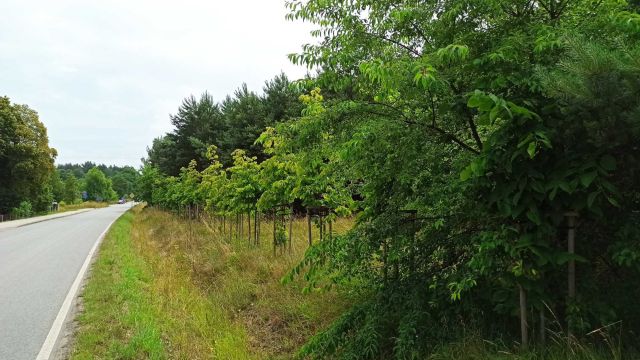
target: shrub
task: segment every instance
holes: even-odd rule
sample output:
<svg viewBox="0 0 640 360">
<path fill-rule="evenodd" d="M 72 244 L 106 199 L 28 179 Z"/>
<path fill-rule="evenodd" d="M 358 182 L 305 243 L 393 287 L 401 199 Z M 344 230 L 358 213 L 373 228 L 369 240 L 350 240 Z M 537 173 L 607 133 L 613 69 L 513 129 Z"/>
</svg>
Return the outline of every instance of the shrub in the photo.
<svg viewBox="0 0 640 360">
<path fill-rule="evenodd" d="M 31 203 L 28 201 L 22 201 L 19 205 L 18 207 L 14 208 L 11 210 L 11 214 L 13 217 L 22 218 L 31 216 L 33 212 Z"/>
</svg>

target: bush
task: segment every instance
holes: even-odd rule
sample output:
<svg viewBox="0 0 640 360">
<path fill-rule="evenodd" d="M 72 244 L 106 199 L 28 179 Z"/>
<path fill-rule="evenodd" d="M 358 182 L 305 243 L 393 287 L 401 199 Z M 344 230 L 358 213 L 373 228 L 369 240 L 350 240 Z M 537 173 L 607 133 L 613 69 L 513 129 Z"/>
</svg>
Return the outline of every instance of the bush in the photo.
<svg viewBox="0 0 640 360">
<path fill-rule="evenodd" d="M 28 201 L 22 201 L 19 205 L 18 207 L 14 208 L 11 210 L 11 214 L 13 217 L 22 218 L 31 216 L 33 214 L 32 207 L 31 203 Z"/>
</svg>

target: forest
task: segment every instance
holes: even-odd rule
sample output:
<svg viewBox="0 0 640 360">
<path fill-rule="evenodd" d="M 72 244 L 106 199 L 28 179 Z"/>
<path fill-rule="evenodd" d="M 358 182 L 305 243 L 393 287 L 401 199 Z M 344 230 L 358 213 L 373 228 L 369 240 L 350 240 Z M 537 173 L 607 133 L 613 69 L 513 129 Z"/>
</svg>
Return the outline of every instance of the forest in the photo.
<svg viewBox="0 0 640 360">
<path fill-rule="evenodd" d="M 219 102 L 207 93 L 186 98 L 171 120 L 175 130 L 153 141 L 141 170 L 136 195 L 153 207 L 198 217 L 203 212 L 220 219 L 230 232 L 246 223 L 251 243 L 251 229 L 258 221 L 274 221 L 273 252 L 288 241 L 286 218 L 307 216 L 326 236 L 311 240 L 303 259 L 283 279 L 283 284 L 302 278 L 309 292 L 346 288 L 358 293 L 360 300 L 300 348 L 299 357 L 353 359 L 426 358 L 444 344 L 463 341 L 471 336 L 542 352 L 548 346 L 567 345 L 571 354 L 583 344 L 612 349 L 614 359 L 637 351 L 640 315 L 635 299 L 640 296 L 640 158 L 640 16 L 636 2 L 563 0 L 448 0 L 442 1 L 296 0 L 287 2 L 289 20 L 314 23 L 316 41 L 288 58 L 315 73 L 293 82 L 281 74 L 266 83 L 259 94 L 243 86 Z M 331 224 L 347 215 L 356 218 L 352 229 L 332 237 Z"/>
</svg>

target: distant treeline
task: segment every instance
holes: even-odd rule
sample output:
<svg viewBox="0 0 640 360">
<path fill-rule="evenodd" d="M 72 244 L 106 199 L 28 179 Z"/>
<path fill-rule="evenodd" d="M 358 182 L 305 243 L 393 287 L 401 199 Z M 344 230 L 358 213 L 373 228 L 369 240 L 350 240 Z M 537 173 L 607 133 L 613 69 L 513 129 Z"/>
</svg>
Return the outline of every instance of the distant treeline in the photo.
<svg viewBox="0 0 640 360">
<path fill-rule="evenodd" d="M 37 112 L 27 106 L 12 103 L 8 97 L 0 97 L 0 214 L 9 214 L 15 217 L 24 217 L 48 211 L 54 202 L 76 203 L 85 200 L 109 201 L 131 194 L 138 174 L 134 168 L 129 166 L 119 167 L 115 166 L 99 165 L 89 161 L 82 164 L 66 164 L 55 167 L 54 162 L 58 152 L 49 146 L 47 130 L 39 118 Z"/>
<path fill-rule="evenodd" d="M 81 181 L 84 181 L 86 177 L 94 168 L 100 171 L 110 183 L 110 185 L 105 183 L 103 192 L 99 195 L 104 199 L 111 200 L 116 197 L 120 198 L 125 197 L 133 193 L 137 178 L 139 174 L 137 170 L 131 166 L 120 166 L 100 164 L 96 164 L 90 161 L 80 164 L 74 164 L 68 163 L 58 165 L 56 171 L 58 177 L 62 180 L 72 176 Z M 88 197 L 96 198 L 95 189 L 93 196 L 89 192 Z M 111 194 L 108 189 L 110 186 L 115 194 Z M 85 183 L 83 190 L 87 191 Z"/>
</svg>

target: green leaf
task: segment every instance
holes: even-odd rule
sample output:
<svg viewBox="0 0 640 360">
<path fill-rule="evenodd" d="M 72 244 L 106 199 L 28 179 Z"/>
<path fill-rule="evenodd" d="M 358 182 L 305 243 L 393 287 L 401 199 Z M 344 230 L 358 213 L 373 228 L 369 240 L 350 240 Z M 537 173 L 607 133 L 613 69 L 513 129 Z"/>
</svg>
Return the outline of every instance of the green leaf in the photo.
<svg viewBox="0 0 640 360">
<path fill-rule="evenodd" d="M 573 193 L 573 189 L 574 190 L 571 186 L 571 184 L 565 181 L 563 181 L 559 183 L 559 188 L 569 194 Z"/>
<path fill-rule="evenodd" d="M 608 171 L 612 171 L 616 169 L 616 160 L 610 155 L 604 155 L 600 160 L 600 165 L 604 170 Z"/>
<path fill-rule="evenodd" d="M 495 105 L 491 110 L 489 116 L 490 123 L 492 124 L 496 121 L 500 114 L 501 108 L 502 107 Z"/>
<path fill-rule="evenodd" d="M 467 103 L 467 106 L 473 108 L 477 108 L 479 111 L 484 112 L 491 110 L 494 105 L 493 100 L 483 92 L 476 90 L 470 97 Z"/>
<path fill-rule="evenodd" d="M 587 200 L 587 204 L 588 208 L 591 208 L 596 198 L 599 194 L 599 191 L 597 191 L 589 194 Z"/>
<path fill-rule="evenodd" d="M 527 153 L 528 153 L 531 159 L 532 159 L 535 157 L 537 148 L 537 143 L 535 142 L 530 142 L 527 149 Z"/>
<path fill-rule="evenodd" d="M 541 219 L 539 215 L 538 210 L 535 208 L 531 208 L 527 211 L 526 215 L 528 219 L 532 222 L 537 225 L 541 224 Z"/>
<path fill-rule="evenodd" d="M 579 255 L 566 252 L 561 252 L 556 255 L 556 264 L 561 265 L 566 263 L 571 260 L 578 262 L 586 263 L 587 261 L 585 258 Z"/>
<path fill-rule="evenodd" d="M 580 181 L 582 185 L 586 188 L 590 186 L 593 181 L 596 177 L 598 172 L 594 171 L 593 172 L 585 173 L 580 176 Z"/>
<path fill-rule="evenodd" d="M 468 165 L 460 174 L 460 180 L 462 181 L 466 181 L 472 177 L 473 175 L 472 165 Z"/>
</svg>

